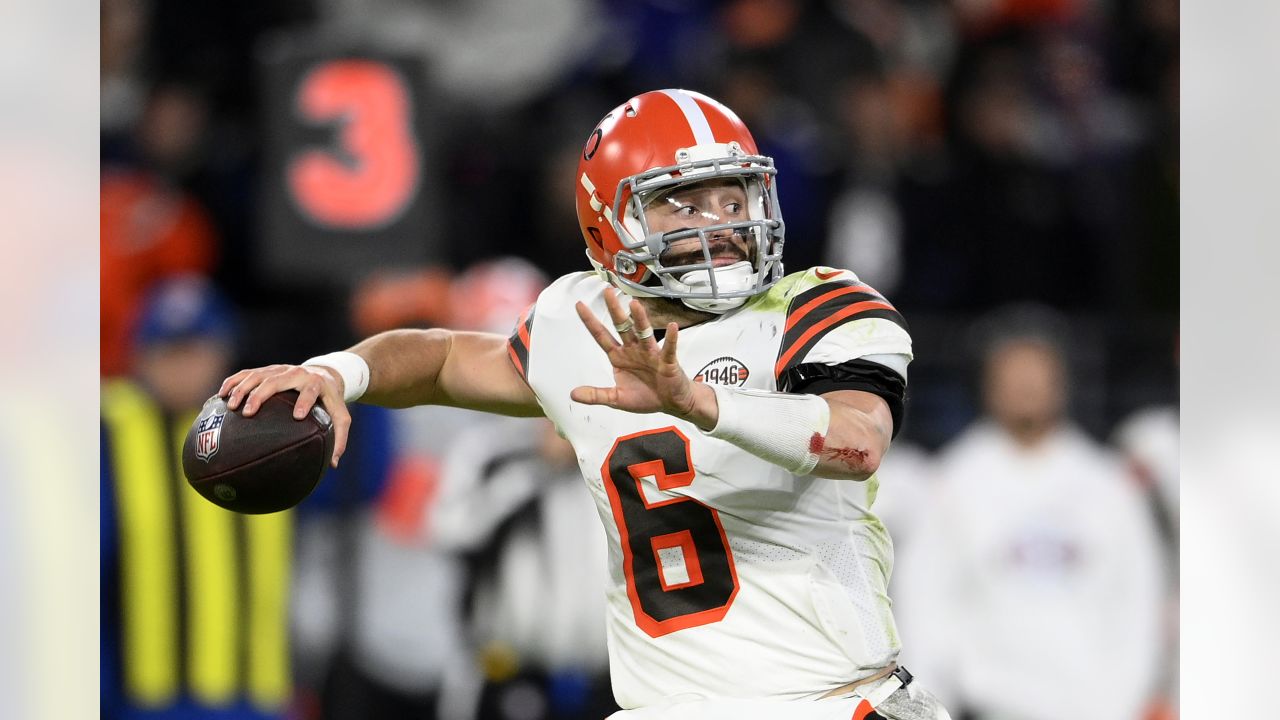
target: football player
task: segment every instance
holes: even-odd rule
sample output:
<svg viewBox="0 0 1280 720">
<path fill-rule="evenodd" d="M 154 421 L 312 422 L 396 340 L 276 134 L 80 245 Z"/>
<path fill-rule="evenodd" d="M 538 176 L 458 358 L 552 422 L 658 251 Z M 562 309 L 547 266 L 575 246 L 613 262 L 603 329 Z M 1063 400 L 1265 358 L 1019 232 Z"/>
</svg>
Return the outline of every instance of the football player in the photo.
<svg viewBox="0 0 1280 720">
<path fill-rule="evenodd" d="M 358 400 L 394 407 L 436 403 L 517 415 L 546 415 L 572 444 L 609 541 L 608 627 L 611 676 L 621 718 L 948 718 L 945 710 L 896 663 L 900 645 L 887 594 L 893 548 L 884 527 L 870 511 L 878 483 L 873 475 L 901 422 L 911 344 L 905 321 L 886 299 L 847 270 L 819 267 L 783 274 L 784 223 L 778 206 L 776 169 L 734 112 L 709 97 L 680 89 L 639 94 L 607 114 L 585 141 L 576 179 L 578 217 L 593 271 L 565 275 L 546 288 L 509 337 L 435 329 L 389 331 L 298 366 L 280 365 L 237 372 L 218 391 L 249 416 L 273 393 L 296 388 L 298 418 L 319 400 L 329 409 L 336 423 L 335 465 L 343 451 L 350 419 L 345 404 Z"/>
</svg>

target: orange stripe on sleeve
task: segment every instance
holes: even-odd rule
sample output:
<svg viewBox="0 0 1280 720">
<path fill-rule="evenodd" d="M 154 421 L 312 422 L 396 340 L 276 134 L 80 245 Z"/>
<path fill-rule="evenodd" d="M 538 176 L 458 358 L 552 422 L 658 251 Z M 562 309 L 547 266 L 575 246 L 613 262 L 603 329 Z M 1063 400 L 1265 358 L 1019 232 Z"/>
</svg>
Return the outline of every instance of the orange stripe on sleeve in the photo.
<svg viewBox="0 0 1280 720">
<path fill-rule="evenodd" d="M 810 301 L 793 312 L 789 314 L 785 327 L 784 332 L 789 330 L 805 316 L 827 301 L 840 296 L 852 293 L 865 292 L 879 295 L 875 290 L 865 285 L 852 285 L 854 286 L 839 287 Z"/>
<path fill-rule="evenodd" d="M 886 302 L 876 301 L 863 301 L 845 307 L 817 323 L 798 338 L 779 359 L 775 366 L 775 375 L 780 374 L 797 351 L 811 338 L 824 330 L 846 318 L 864 311 L 876 309 L 896 310 L 893 306 Z"/>
<path fill-rule="evenodd" d="M 531 342 L 529 330 L 527 324 L 528 316 L 532 306 L 525 310 L 518 320 L 517 331 L 520 338 L 523 342 L 527 352 L 531 347 Z"/>
</svg>

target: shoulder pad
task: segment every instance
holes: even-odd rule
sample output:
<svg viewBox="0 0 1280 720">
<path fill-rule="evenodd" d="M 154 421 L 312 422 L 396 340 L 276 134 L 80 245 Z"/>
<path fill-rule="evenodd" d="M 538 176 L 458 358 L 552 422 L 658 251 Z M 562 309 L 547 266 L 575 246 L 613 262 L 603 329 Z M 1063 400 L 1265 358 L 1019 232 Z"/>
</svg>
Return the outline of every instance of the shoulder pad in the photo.
<svg viewBox="0 0 1280 720">
<path fill-rule="evenodd" d="M 891 303 L 875 289 L 859 280 L 852 271 L 819 266 L 786 278 L 791 281 L 785 297 L 785 321 L 775 374 L 780 377 L 787 370 L 803 362 L 839 362 L 865 354 L 888 353 L 909 354 L 909 336 L 906 321 Z M 858 321 L 875 321 L 869 325 Z"/>
</svg>

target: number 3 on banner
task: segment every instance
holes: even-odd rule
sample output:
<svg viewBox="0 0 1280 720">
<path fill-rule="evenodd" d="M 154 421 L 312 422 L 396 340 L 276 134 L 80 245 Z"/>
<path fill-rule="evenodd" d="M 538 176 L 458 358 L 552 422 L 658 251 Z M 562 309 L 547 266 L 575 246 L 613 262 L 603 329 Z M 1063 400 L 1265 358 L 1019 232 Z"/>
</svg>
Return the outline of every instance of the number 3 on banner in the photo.
<svg viewBox="0 0 1280 720">
<path fill-rule="evenodd" d="M 616 441 L 602 465 L 602 476 L 620 536 L 627 590 L 638 626 L 652 637 L 723 620 L 739 589 L 733 557 L 717 511 L 689 497 L 674 495 L 666 499 L 652 501 L 644 495 L 640 478 L 654 477 L 658 490 L 667 491 L 691 485 L 695 477 L 688 438 L 673 426 L 624 436 Z"/>
<path fill-rule="evenodd" d="M 336 148 L 307 149 L 290 158 L 285 171 L 289 193 L 304 215 L 315 224 L 343 230 L 374 230 L 397 220 L 412 202 L 420 175 L 420 155 L 412 128 L 413 111 L 410 92 L 399 72 L 385 63 L 358 58 L 325 62 L 306 75 L 298 88 L 296 106 L 304 119 L 314 124 L 341 123 Z"/>
</svg>

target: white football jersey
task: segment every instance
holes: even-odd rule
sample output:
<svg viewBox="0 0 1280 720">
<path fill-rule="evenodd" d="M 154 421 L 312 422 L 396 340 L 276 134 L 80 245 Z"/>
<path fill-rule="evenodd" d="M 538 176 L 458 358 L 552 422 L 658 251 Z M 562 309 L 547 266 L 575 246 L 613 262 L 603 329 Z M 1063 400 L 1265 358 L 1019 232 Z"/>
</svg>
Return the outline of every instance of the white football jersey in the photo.
<svg viewBox="0 0 1280 720">
<path fill-rule="evenodd" d="M 603 522 L 609 542 L 608 631 L 611 674 L 616 701 L 624 708 L 645 707 L 677 699 L 728 697 L 794 699 L 812 697 L 871 674 L 896 658 L 900 646 L 886 591 L 892 566 L 892 546 L 885 528 L 871 512 L 877 480 L 861 482 L 796 476 L 731 444 L 704 435 L 694 425 L 665 414 L 636 414 L 572 402 L 569 392 L 578 385 L 613 386 L 612 366 L 575 313 L 574 303 L 581 300 L 609 327 L 604 292 L 609 286 L 592 273 L 564 275 L 544 291 L 516 329 L 509 348 L 512 361 L 533 389 L 544 411 L 576 449 L 579 464 Z M 790 275 L 737 310 L 680 331 L 678 356 L 682 367 L 696 380 L 773 391 L 786 370 L 802 363 L 835 364 L 866 356 L 900 355 L 902 368 L 911 356 L 910 338 L 902 318 L 884 298 L 847 271 L 821 267 Z"/>
</svg>

